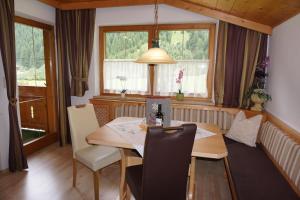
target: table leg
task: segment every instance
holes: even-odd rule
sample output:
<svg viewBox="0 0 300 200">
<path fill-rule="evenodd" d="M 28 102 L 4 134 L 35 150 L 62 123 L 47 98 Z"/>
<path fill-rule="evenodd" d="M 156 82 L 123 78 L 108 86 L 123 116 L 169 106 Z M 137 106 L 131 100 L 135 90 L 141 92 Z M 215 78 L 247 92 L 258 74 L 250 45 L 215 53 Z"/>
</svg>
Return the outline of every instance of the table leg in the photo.
<svg viewBox="0 0 300 200">
<path fill-rule="evenodd" d="M 127 195 L 126 192 L 127 194 L 127 189 L 125 179 L 125 175 L 127 163 L 126 163 L 127 161 L 126 156 L 124 150 L 125 149 L 120 149 L 121 157 L 121 165 L 120 163 L 121 173 L 120 188 L 120 192 L 119 197 L 120 195 L 120 200 L 125 200 Z"/>
<path fill-rule="evenodd" d="M 193 157 L 191 158 L 190 171 L 189 185 L 188 189 L 189 187 L 188 196 L 188 200 L 194 200 L 195 198 L 195 178 L 196 162 L 196 157 Z"/>
</svg>

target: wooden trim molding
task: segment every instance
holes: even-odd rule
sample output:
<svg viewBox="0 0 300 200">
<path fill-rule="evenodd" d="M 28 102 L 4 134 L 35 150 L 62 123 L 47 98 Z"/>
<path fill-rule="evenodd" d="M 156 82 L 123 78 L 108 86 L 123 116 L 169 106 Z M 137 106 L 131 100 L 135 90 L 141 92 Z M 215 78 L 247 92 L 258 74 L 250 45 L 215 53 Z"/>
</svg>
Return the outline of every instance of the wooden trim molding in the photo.
<svg viewBox="0 0 300 200">
<path fill-rule="evenodd" d="M 189 2 L 182 0 L 158 0 L 158 4 L 164 4 L 186 10 L 200 14 L 217 19 L 237 25 L 250 29 L 264 33 L 268 34 L 272 34 L 272 28 L 271 26 L 259 23 L 239 17 L 220 11 L 205 7 L 195 3 Z M 124 6 L 151 5 L 155 3 L 155 0 L 103 0 L 85 1 L 67 2 L 55 0 L 38 0 L 40 1 L 54 7 L 64 10 L 78 9 L 97 8 L 117 7 Z"/>
<path fill-rule="evenodd" d="M 269 121 L 273 124 L 280 129 L 290 137 L 296 141 L 296 142 L 300 144 L 300 132 L 292 128 L 285 123 L 281 120 L 272 114 L 268 112 L 267 113 L 267 121 Z"/>
<path fill-rule="evenodd" d="M 30 26 L 38 28 L 45 30 L 51 31 L 55 28 L 51 25 L 50 25 L 36 21 L 29 19 L 17 16 L 15 16 L 15 22 L 18 23 L 24 24 Z"/>
</svg>

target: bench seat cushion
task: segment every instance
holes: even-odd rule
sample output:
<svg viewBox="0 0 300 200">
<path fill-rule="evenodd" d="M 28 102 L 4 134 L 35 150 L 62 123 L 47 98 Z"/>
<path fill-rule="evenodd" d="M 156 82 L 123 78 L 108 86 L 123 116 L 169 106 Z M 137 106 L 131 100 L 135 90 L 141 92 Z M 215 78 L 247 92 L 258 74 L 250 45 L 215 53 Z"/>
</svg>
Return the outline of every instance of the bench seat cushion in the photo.
<svg viewBox="0 0 300 200">
<path fill-rule="evenodd" d="M 299 200 L 299 198 L 295 192 L 292 189 L 288 183 L 277 169 L 258 144 L 257 148 L 250 147 L 240 143 L 234 141 L 225 137 L 225 142 L 227 146 L 228 152 L 228 161 L 230 170 L 235 187 L 238 199 L 243 200 L 261 200 L 274 199 L 272 200 L 280 199 Z"/>
</svg>

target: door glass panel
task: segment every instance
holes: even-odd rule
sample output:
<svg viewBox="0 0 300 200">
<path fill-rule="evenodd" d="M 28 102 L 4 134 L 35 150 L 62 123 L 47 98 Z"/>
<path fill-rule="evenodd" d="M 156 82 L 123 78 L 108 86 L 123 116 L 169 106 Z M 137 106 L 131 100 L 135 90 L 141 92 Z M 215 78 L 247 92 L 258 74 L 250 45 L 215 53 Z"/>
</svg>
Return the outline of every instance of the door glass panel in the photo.
<svg viewBox="0 0 300 200">
<path fill-rule="evenodd" d="M 15 24 L 16 51 L 17 78 L 17 82 L 18 86 L 26 86 L 45 87 L 46 83 L 45 68 L 44 49 L 43 30 L 38 28 L 22 24 L 16 23 Z"/>
</svg>

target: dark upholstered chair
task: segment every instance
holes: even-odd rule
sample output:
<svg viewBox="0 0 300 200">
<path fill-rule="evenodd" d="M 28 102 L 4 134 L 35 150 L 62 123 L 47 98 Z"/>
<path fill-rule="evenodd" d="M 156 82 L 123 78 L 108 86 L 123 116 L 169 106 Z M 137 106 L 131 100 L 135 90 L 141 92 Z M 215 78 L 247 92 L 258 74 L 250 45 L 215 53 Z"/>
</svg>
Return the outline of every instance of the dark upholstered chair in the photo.
<svg viewBox="0 0 300 200">
<path fill-rule="evenodd" d="M 197 128 L 195 124 L 185 124 L 181 126 L 169 128 L 155 127 L 148 128 L 145 143 L 143 165 L 127 167 L 126 172 L 126 181 L 133 195 L 135 196 L 136 200 L 186 200 L 186 195 L 187 183 L 189 166 L 196 130 Z"/>
</svg>

